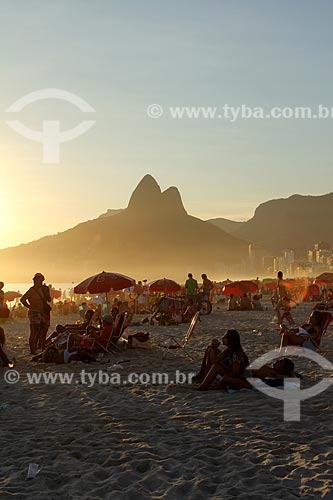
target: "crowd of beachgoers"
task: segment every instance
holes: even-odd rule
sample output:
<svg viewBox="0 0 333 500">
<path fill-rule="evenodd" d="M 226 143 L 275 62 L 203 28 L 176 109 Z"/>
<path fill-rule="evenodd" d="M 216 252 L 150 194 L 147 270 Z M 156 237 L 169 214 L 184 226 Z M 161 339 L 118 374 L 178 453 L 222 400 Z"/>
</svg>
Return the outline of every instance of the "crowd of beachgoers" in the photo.
<svg viewBox="0 0 333 500">
<path fill-rule="evenodd" d="M 331 417 L 332 391 L 325 391 L 302 405 L 302 422 L 283 422 L 283 402 L 256 392 L 250 381 L 256 378 L 275 388 L 295 380 L 295 387 L 313 385 L 328 373 L 309 359 L 289 356 L 287 346 L 304 347 L 330 359 L 333 338 L 328 333 L 323 337 L 330 321 L 329 282 L 320 284 L 320 295 L 308 293 L 312 280 L 304 288 L 299 281 L 293 288 L 282 276 L 253 288 L 248 282 L 232 282 L 207 284 L 206 290 L 191 281 L 174 292 L 162 281 L 162 291 L 151 291 L 148 284 L 139 282 L 118 291 L 78 294 L 73 290 L 54 298 L 41 273 L 36 273 L 31 288 L 9 303 L 10 316 L 3 319 L 0 332 L 2 370 L 0 382 L 3 446 L 0 452 L 3 479 L 0 484 L 4 496 L 26 499 L 120 498 L 142 500 L 153 498 L 271 499 L 284 498 L 331 499 L 332 479 L 328 465 L 333 459 L 333 454 L 327 437 L 332 431 Z M 251 366 L 261 355 L 280 347 L 277 359 L 256 368 Z M 73 382 L 49 381 L 30 382 L 31 376 L 45 377 L 51 375 L 59 377 L 63 375 L 76 377 Z M 33 481 L 25 481 L 29 463 L 38 464 L 39 475 Z M 17 384 L 3 382 L 5 375 L 12 372 L 20 375 Z M 199 307 L 208 298 L 214 307 L 209 315 Z M 187 308 L 189 315 L 179 315 L 178 304 Z M 149 377 L 163 374 L 163 382 L 150 381 Z M 244 293 L 252 308 L 244 308 Z M 178 372 L 186 382 L 175 383 Z M 20 318 L 15 314 L 16 310 L 25 312 Z M 111 384 L 112 376 L 117 376 L 117 381 Z M 210 293 L 197 298 L 204 291 Z"/>
</svg>

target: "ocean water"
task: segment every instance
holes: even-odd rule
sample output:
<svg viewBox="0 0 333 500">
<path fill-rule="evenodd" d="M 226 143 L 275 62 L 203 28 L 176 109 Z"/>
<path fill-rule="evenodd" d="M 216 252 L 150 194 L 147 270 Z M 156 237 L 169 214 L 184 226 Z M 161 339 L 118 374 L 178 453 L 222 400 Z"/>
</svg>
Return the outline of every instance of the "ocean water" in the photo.
<svg viewBox="0 0 333 500">
<path fill-rule="evenodd" d="M 32 282 L 28 283 L 9 283 L 5 282 L 5 285 L 3 289 L 5 292 L 8 291 L 16 291 L 22 293 L 22 294 L 26 292 L 33 284 Z M 52 287 L 57 290 L 67 291 L 67 292 L 77 284 L 75 283 L 52 283 Z"/>
</svg>

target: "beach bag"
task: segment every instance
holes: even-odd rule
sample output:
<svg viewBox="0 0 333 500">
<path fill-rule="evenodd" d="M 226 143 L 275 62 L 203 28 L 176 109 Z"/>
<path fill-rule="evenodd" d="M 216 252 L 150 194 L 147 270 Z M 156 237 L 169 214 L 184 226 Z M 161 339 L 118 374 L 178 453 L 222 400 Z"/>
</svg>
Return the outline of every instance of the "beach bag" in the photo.
<svg viewBox="0 0 333 500">
<path fill-rule="evenodd" d="M 150 338 L 149 333 L 141 332 L 136 332 L 138 333 L 128 335 L 128 344 L 130 348 L 146 348 L 151 347 Z"/>
</svg>

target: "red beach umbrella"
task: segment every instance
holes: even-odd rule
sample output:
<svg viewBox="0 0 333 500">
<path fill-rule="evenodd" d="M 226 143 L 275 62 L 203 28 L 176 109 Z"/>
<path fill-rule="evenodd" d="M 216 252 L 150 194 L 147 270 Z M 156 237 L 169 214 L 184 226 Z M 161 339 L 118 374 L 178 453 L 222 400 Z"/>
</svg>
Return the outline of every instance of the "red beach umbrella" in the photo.
<svg viewBox="0 0 333 500">
<path fill-rule="evenodd" d="M 88 292 L 92 294 L 104 293 L 108 293 L 112 290 L 117 291 L 133 286 L 135 284 L 135 280 L 127 276 L 117 273 L 112 273 L 103 271 L 103 272 L 95 275 L 85 280 L 79 284 L 74 287 L 74 293 L 79 294 L 84 294 Z"/>
<path fill-rule="evenodd" d="M 232 294 L 236 296 L 241 296 L 245 294 L 243 293 L 254 293 L 258 291 L 258 286 L 254 283 L 251 281 L 242 280 L 244 281 L 236 281 L 229 284 L 225 285 L 222 291 L 223 295 L 229 296 Z"/>
<path fill-rule="evenodd" d="M 268 290 L 275 290 L 277 287 L 277 282 L 275 281 L 270 281 L 272 282 L 268 282 L 264 283 L 264 287 Z"/>
<path fill-rule="evenodd" d="M 309 294 L 317 296 L 318 295 L 320 295 L 320 290 L 318 285 L 317 284 L 313 284 L 309 286 L 308 291 Z"/>
<path fill-rule="evenodd" d="M 61 290 L 57 290 L 53 289 L 51 291 L 51 295 L 52 299 L 60 299 L 62 294 Z"/>
<path fill-rule="evenodd" d="M 328 285 L 333 283 L 333 273 L 325 272 L 327 273 L 322 273 L 321 275 L 317 276 L 314 282 L 314 284 L 321 285 Z"/>
<path fill-rule="evenodd" d="M 155 292 L 176 293 L 180 291 L 181 287 L 179 284 L 174 281 L 170 279 L 162 278 L 164 279 L 159 279 L 154 281 L 149 284 L 149 290 Z"/>
<path fill-rule="evenodd" d="M 14 291 L 8 291 L 4 293 L 4 300 L 10 302 L 14 301 L 16 299 L 21 297 L 22 295 L 21 293 Z"/>
</svg>

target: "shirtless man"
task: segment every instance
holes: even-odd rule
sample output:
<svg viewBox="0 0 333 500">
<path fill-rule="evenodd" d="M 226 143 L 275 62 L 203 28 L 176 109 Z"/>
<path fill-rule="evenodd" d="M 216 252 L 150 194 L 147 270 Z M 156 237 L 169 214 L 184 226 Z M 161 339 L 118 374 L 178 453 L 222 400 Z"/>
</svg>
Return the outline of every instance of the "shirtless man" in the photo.
<svg viewBox="0 0 333 500">
<path fill-rule="evenodd" d="M 49 287 L 44 284 L 43 283 L 45 279 L 41 273 L 36 273 L 33 279 L 33 286 L 21 297 L 20 301 L 28 310 L 28 315 L 30 323 L 30 332 L 29 343 L 31 354 L 35 354 L 39 344 L 43 352 L 45 346 L 46 335 L 50 324 L 50 315 L 51 307 L 48 302 L 51 302 Z"/>
<path fill-rule="evenodd" d="M 277 289 L 276 287 L 277 303 L 275 309 L 277 316 L 278 323 L 281 324 L 281 309 L 285 307 L 286 301 L 290 302 L 289 301 L 289 297 L 284 279 L 283 280 L 283 275 L 282 271 L 279 271 L 277 275 Z"/>
</svg>

